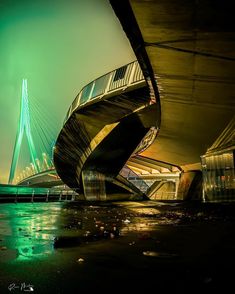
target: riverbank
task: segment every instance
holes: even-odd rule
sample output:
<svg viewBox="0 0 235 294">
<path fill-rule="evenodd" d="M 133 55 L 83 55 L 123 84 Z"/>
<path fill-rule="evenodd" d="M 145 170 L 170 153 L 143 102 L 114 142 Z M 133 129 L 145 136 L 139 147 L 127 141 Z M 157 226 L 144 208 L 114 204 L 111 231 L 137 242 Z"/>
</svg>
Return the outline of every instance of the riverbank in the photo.
<svg viewBox="0 0 235 294">
<path fill-rule="evenodd" d="M 10 293 L 8 287 L 15 283 L 14 293 L 21 293 L 26 290 L 26 286 L 32 285 L 35 293 L 90 293 L 97 290 L 107 293 L 119 291 L 128 291 L 138 293 L 145 291 L 163 292 L 180 290 L 181 293 L 191 293 L 195 291 L 214 291 L 220 289 L 225 293 L 233 283 L 233 269 L 235 265 L 235 204 L 170 203 L 161 203 L 150 201 L 141 202 L 121 202 L 86 205 L 76 202 L 65 202 L 0 204 L 0 268 L 0 285 L 1 293 Z"/>
</svg>

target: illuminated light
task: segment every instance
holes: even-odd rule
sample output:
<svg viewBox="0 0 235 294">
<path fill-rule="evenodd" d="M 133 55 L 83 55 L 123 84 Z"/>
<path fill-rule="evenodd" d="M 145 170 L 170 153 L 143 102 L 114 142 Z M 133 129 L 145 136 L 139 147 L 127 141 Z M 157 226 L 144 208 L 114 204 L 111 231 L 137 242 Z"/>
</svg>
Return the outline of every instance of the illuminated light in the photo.
<svg viewBox="0 0 235 294">
<path fill-rule="evenodd" d="M 48 174 L 48 176 L 58 179 L 59 177 L 56 175 L 52 174 Z"/>
<path fill-rule="evenodd" d="M 37 168 L 37 169 L 40 173 L 42 171 L 40 162 L 38 158 L 35 159 L 35 160 Z"/>
<path fill-rule="evenodd" d="M 16 167 L 18 162 L 20 150 L 22 142 L 24 131 L 25 133 L 27 138 L 30 154 L 31 160 L 34 165 L 36 169 L 37 172 L 38 170 L 36 163 L 36 151 L 32 137 L 31 133 L 30 122 L 29 106 L 28 99 L 27 83 L 27 79 L 23 79 L 22 84 L 22 92 L 20 110 L 20 114 L 19 121 L 16 138 L 14 149 L 11 166 L 10 172 L 9 179 L 8 183 L 11 184 L 13 181 L 15 174 Z"/>
</svg>

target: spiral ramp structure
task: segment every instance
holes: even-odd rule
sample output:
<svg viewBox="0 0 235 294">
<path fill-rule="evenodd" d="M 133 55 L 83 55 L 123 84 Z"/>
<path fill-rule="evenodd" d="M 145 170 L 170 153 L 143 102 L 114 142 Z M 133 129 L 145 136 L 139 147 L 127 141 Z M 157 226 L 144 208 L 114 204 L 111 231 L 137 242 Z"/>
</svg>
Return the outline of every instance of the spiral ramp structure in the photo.
<svg viewBox="0 0 235 294">
<path fill-rule="evenodd" d="M 160 110 L 158 102 L 150 80 L 145 79 L 138 63 L 134 62 L 101 77 L 84 87 L 73 102 L 67 114 L 64 125 L 57 139 L 54 152 L 54 165 L 61 180 L 71 188 L 79 192 L 85 200 L 90 200 L 141 199 L 147 196 L 142 191 L 135 186 L 122 175 L 121 171 L 130 157 L 135 155 L 147 148 L 151 143 L 155 137 L 160 123 Z"/>
</svg>

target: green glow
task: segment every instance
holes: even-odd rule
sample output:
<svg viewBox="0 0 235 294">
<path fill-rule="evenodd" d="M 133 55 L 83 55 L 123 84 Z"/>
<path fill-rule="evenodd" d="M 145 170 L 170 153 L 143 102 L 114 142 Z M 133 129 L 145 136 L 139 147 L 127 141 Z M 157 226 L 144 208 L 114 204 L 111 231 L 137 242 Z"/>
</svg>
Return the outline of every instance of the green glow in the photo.
<svg viewBox="0 0 235 294">
<path fill-rule="evenodd" d="M 12 198 L 16 197 L 16 195 L 20 196 L 21 195 L 29 195 L 28 197 L 29 200 L 31 195 L 32 196 L 33 193 L 35 193 L 35 195 L 40 195 L 45 196 L 47 193 L 49 189 L 50 193 L 51 194 L 56 195 L 60 195 L 61 191 L 61 189 L 51 189 L 40 187 L 41 188 L 35 187 L 16 186 L 12 185 L 1 185 L 0 183 L 0 195 L 8 195 L 8 196 L 12 195 Z"/>
<path fill-rule="evenodd" d="M 102 75 L 136 59 L 126 36 L 108 0 L 80 0 L 72 1 L 63 0 L 55 1 L 37 0 L 33 1 L 25 0 L 2 0 L 0 4 L 0 45 L 1 49 L 0 60 L 0 129 L 1 135 L 0 158 L 0 183 L 8 183 L 9 175 L 17 129 L 20 104 L 19 90 L 23 78 L 27 77 L 29 89 L 29 98 L 31 122 L 31 131 L 38 157 L 41 162 L 41 153 L 45 152 L 51 156 L 52 148 L 45 149 L 41 142 L 42 132 L 35 128 L 40 126 L 48 135 L 48 139 L 55 140 L 61 128 L 65 115 L 72 102 L 83 86 Z M 20 153 L 15 175 L 30 164 L 26 136 L 23 136 Z M 49 136 L 52 132 L 54 136 Z"/>
<path fill-rule="evenodd" d="M 47 203 L 46 207 L 44 203 L 19 203 L 16 205 L 12 204 L 8 204 L 1 206 L 0 214 L 4 216 L 2 220 L 2 230 L 0 230 L 0 235 L 4 240 L 4 244 L 12 254 L 10 257 L 11 262 L 21 262 L 28 261 L 37 262 L 42 259 L 48 258 L 54 251 L 54 239 L 59 228 L 58 221 L 58 216 L 61 212 L 61 203 Z M 50 209 L 50 214 L 47 213 Z M 10 239 L 8 236 L 9 233 Z"/>
<path fill-rule="evenodd" d="M 21 106 L 20 107 L 20 116 L 17 133 L 14 149 L 13 155 L 10 172 L 9 179 L 9 183 L 10 185 L 13 181 L 17 164 L 18 163 L 20 148 L 21 148 L 22 140 L 24 132 L 25 131 L 28 143 L 30 153 L 30 157 L 36 171 L 38 171 L 38 168 L 36 164 L 36 160 L 37 156 L 34 144 L 31 133 L 30 122 L 29 106 L 28 99 L 27 83 L 27 79 L 23 79 L 22 86 Z"/>
</svg>

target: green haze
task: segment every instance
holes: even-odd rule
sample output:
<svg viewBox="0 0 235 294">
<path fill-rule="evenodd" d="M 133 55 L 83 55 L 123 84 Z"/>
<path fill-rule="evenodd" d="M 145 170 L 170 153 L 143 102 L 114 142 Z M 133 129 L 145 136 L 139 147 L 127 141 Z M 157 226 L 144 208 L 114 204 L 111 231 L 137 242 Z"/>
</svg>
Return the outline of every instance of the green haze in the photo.
<svg viewBox="0 0 235 294">
<path fill-rule="evenodd" d="M 29 102 L 36 101 L 45 117 L 43 127 L 52 127 L 54 133 L 58 134 L 68 108 L 75 97 L 82 87 L 99 76 L 134 60 L 134 55 L 127 39 L 108 1 L 102 0 L 66 0 L 54 1 L 2 0 L 0 4 L 0 126 L 1 139 L 0 144 L 0 182 L 7 182 L 17 129 L 20 110 L 21 87 L 22 79 L 28 79 L 28 86 Z M 29 159 L 27 144 L 23 141 L 19 165 L 23 166 Z M 30 116 L 35 120 L 36 114 L 35 110 Z M 39 145 L 39 139 L 35 138 L 35 146 Z"/>
</svg>

